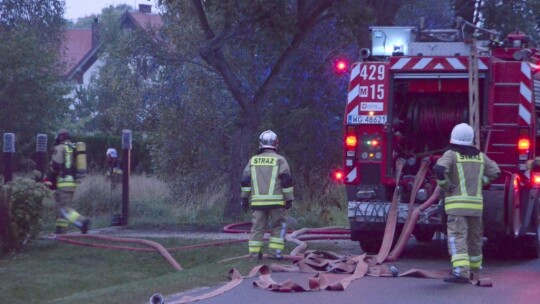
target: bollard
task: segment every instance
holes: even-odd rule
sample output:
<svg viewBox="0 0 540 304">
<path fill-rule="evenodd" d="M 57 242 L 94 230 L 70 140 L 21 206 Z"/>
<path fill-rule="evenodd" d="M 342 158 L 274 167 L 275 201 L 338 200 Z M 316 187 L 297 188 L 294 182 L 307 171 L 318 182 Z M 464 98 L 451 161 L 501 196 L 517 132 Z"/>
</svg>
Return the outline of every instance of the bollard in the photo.
<svg viewBox="0 0 540 304">
<path fill-rule="evenodd" d="M 12 163 L 13 155 L 15 152 L 15 137 L 14 133 L 5 133 L 4 136 L 3 146 L 4 158 L 4 183 L 6 183 L 12 180 Z"/>
<path fill-rule="evenodd" d="M 130 152 L 132 148 L 132 134 L 131 130 L 124 129 L 122 132 L 122 145 L 123 155 L 122 168 L 123 172 L 122 179 L 122 225 L 128 225 L 129 219 L 129 187 L 130 165 Z"/>
<path fill-rule="evenodd" d="M 46 134 L 39 134 L 37 135 L 36 146 L 36 168 L 41 174 L 38 181 L 38 177 L 36 175 L 36 182 L 40 182 L 42 181 L 46 171 L 46 161 L 47 143 L 48 139 Z"/>
</svg>

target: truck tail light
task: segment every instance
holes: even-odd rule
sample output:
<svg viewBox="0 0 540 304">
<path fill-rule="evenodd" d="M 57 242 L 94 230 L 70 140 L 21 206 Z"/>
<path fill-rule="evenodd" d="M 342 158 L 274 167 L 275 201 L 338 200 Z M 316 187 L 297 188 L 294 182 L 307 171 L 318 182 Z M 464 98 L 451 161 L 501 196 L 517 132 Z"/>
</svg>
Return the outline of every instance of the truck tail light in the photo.
<svg viewBox="0 0 540 304">
<path fill-rule="evenodd" d="M 518 157 L 518 169 L 523 172 L 527 171 L 527 166 L 526 162 L 531 158 L 531 148 L 534 152 L 534 148 L 533 146 L 534 142 L 531 141 L 531 135 L 532 131 L 528 128 L 520 128 L 519 135 L 517 143 Z"/>
<path fill-rule="evenodd" d="M 346 138 L 346 145 L 348 149 L 352 148 L 356 148 L 357 144 L 357 139 L 356 135 L 348 135 Z"/>
<path fill-rule="evenodd" d="M 356 127 L 352 126 L 348 126 L 346 135 L 347 134 L 345 138 L 345 166 L 349 168 L 353 167 L 356 160 L 356 156 L 358 144 L 358 139 L 356 133 Z"/>
<path fill-rule="evenodd" d="M 518 142 L 518 147 L 519 153 L 523 154 L 524 153 L 528 153 L 531 144 L 529 138 L 520 138 Z"/>
<path fill-rule="evenodd" d="M 532 187 L 535 188 L 540 188 L 540 172 L 533 172 L 535 171 L 531 172 L 531 179 Z"/>
</svg>

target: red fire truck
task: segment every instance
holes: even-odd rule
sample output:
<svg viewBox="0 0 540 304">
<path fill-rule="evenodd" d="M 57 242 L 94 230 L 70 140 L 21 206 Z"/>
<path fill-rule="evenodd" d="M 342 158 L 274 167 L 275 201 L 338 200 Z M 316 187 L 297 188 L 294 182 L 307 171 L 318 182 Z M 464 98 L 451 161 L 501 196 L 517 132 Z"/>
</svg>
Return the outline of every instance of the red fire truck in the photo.
<svg viewBox="0 0 540 304">
<path fill-rule="evenodd" d="M 372 49 L 361 49 L 362 60 L 352 65 L 344 122 L 344 149 L 343 182 L 347 188 L 348 212 L 352 240 L 359 241 L 362 248 L 368 252 L 375 252 L 381 245 L 392 202 L 397 201 L 396 237 L 402 231 L 413 210 L 418 209 L 412 234 L 419 241 L 431 241 L 437 232 L 446 233 L 443 198 L 439 196 L 432 167 L 448 145 L 451 130 L 457 123 L 466 122 L 475 128 L 477 147 L 497 163 L 502 171 L 500 178 L 484 189 L 484 218 L 485 236 L 490 244 L 503 255 L 539 257 L 539 197 L 540 169 L 531 165 L 539 154 L 537 110 L 540 104 L 540 73 L 537 73 L 540 56 L 531 43 L 530 37 L 516 31 L 500 41 L 497 32 L 478 28 L 463 22 L 456 29 L 430 30 L 413 27 L 371 27 Z M 464 38 L 467 25 L 489 38 Z"/>
</svg>

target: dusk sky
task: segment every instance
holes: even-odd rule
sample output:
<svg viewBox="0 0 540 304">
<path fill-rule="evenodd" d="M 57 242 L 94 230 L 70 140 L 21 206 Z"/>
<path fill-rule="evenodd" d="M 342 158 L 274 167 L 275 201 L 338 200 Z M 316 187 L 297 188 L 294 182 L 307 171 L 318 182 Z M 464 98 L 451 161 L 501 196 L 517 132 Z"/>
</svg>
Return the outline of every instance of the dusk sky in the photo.
<svg viewBox="0 0 540 304">
<path fill-rule="evenodd" d="M 77 18 L 88 16 L 92 14 L 100 14 L 103 8 L 113 5 L 114 6 L 118 4 L 127 4 L 137 8 L 139 4 L 150 4 L 154 7 L 156 0 L 65 0 L 66 5 L 65 10 L 65 18 L 71 20 L 76 21 Z"/>
</svg>

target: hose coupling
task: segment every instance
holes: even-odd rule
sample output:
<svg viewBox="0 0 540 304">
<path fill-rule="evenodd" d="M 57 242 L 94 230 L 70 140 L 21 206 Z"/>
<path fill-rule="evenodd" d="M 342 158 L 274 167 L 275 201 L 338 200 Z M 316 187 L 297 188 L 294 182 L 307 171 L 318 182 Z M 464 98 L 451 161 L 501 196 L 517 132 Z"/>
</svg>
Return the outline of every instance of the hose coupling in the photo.
<svg viewBox="0 0 540 304">
<path fill-rule="evenodd" d="M 150 299 L 149 304 L 164 304 L 164 300 L 162 295 L 158 293 L 152 295 Z"/>
</svg>

